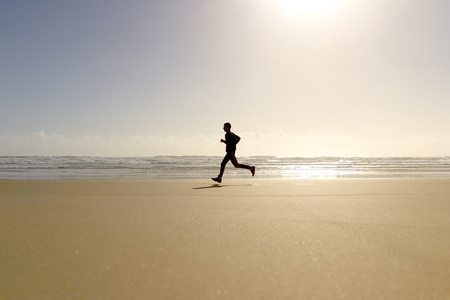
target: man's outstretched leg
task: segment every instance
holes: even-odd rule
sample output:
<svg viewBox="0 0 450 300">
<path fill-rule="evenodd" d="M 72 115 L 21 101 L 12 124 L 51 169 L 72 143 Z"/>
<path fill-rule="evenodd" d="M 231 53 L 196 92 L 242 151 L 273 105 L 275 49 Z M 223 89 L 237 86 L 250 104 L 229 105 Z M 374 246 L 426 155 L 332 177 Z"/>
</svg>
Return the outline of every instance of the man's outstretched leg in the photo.
<svg viewBox="0 0 450 300">
<path fill-rule="evenodd" d="M 221 164 L 220 172 L 217 178 L 212 178 L 212 180 L 217 182 L 220 183 L 221 183 L 223 174 L 225 169 L 225 167 L 228 162 L 231 158 L 229 153 L 227 153 L 223 160 Z"/>
</svg>

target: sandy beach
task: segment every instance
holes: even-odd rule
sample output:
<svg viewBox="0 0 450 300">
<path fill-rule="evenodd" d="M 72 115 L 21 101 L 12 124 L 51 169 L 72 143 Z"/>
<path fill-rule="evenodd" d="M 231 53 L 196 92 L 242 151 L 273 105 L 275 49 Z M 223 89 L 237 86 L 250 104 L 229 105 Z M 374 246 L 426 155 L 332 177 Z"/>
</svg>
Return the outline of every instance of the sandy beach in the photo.
<svg viewBox="0 0 450 300">
<path fill-rule="evenodd" d="M 0 299 L 450 299 L 450 179 L 276 180 L 248 179 L 244 180 L 226 180 L 218 187 L 206 180 L 88 181 L 0 181 Z"/>
</svg>

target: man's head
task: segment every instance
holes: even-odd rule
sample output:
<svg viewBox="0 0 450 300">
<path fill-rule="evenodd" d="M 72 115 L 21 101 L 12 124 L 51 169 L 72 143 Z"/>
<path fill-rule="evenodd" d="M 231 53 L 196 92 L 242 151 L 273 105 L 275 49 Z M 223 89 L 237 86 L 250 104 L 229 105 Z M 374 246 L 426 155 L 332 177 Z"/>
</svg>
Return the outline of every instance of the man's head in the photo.
<svg viewBox="0 0 450 300">
<path fill-rule="evenodd" d="M 225 123 L 223 128 L 225 132 L 226 132 L 230 131 L 231 127 L 231 124 L 227 122 L 228 123 Z"/>
</svg>

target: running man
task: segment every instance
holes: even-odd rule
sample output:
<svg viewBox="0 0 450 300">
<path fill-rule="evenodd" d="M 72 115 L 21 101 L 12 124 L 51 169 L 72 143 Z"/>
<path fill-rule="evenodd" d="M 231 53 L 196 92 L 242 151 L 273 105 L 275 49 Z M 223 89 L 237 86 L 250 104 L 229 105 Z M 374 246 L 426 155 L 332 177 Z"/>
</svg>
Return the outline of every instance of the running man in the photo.
<svg viewBox="0 0 450 300">
<path fill-rule="evenodd" d="M 211 179 L 217 182 L 221 183 L 226 164 L 231 160 L 231 161 L 235 168 L 242 168 L 247 169 L 251 171 L 253 177 L 255 173 L 255 167 L 242 164 L 239 164 L 235 156 L 236 146 L 240 139 L 241 138 L 231 132 L 231 123 L 225 123 L 223 129 L 226 133 L 225 135 L 225 139 L 221 139 L 221 143 L 222 142 L 226 144 L 226 154 L 221 164 L 220 173 L 216 178 Z"/>
</svg>

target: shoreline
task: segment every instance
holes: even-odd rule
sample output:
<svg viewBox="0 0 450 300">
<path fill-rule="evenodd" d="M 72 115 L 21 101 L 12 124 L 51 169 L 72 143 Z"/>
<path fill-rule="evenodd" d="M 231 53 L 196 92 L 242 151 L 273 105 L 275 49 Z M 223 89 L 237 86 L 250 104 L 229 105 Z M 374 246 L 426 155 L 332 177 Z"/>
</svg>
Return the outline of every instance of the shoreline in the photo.
<svg viewBox="0 0 450 300">
<path fill-rule="evenodd" d="M 312 177 L 301 178 L 289 177 L 267 177 L 267 178 L 244 176 L 236 176 L 229 178 L 224 178 L 222 183 L 237 181 L 246 181 L 258 183 L 278 181 L 279 182 L 293 182 L 297 181 L 301 182 L 306 181 L 318 182 L 323 181 L 361 181 L 366 180 L 373 181 L 418 181 L 422 180 L 427 181 L 450 181 L 450 176 L 423 176 L 401 177 L 374 177 L 338 177 L 334 178 Z M 211 182 L 213 185 L 218 183 L 211 180 L 213 179 L 207 177 L 203 178 L 191 178 L 187 177 L 185 178 L 120 178 L 74 178 L 52 179 L 6 179 L 0 178 L 0 182 L 69 182 L 148 182 L 150 183 L 155 181 L 168 182 L 176 181 L 181 182 Z"/>
<path fill-rule="evenodd" d="M 450 254 L 450 179 L 250 179 L 226 179 L 219 185 L 206 179 L 86 180 L 42 180 L 32 181 L 0 180 L 0 285 L 0 298 L 11 299 L 33 298 L 134 299 L 146 298 L 173 299 L 290 299 L 294 298 L 339 299 L 381 298 L 386 299 L 446 299 L 450 294 Z"/>
</svg>

